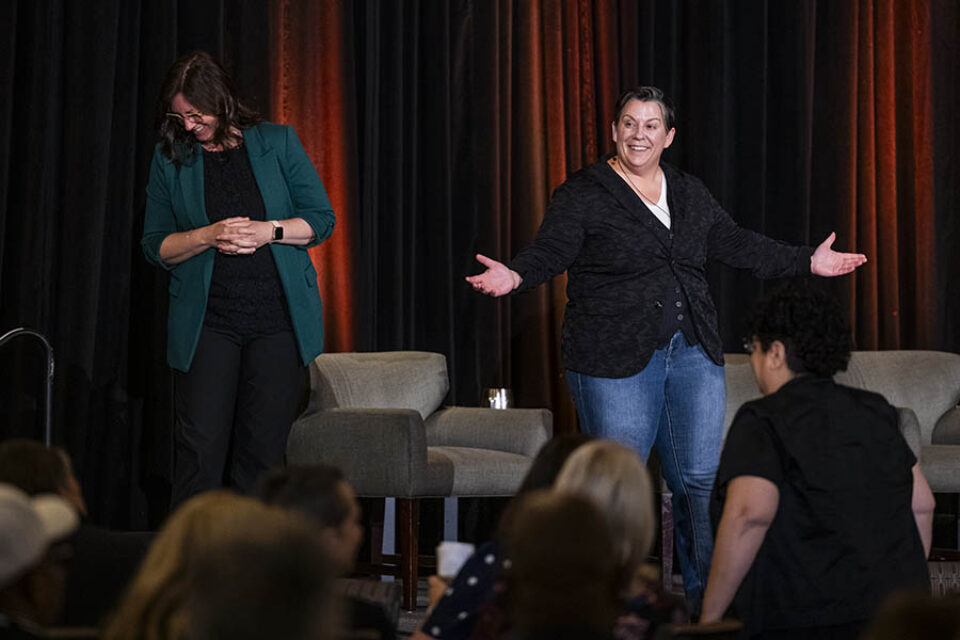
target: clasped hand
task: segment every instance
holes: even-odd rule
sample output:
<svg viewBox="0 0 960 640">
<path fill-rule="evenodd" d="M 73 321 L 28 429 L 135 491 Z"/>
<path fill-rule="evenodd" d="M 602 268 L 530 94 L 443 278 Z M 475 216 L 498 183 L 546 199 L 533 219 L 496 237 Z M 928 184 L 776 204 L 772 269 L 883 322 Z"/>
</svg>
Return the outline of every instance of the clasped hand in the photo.
<svg viewBox="0 0 960 640">
<path fill-rule="evenodd" d="M 232 217 L 209 225 L 208 237 L 211 239 L 210 244 L 223 254 L 232 255 L 247 255 L 252 254 L 260 247 L 270 242 L 273 232 L 273 225 L 269 222 L 251 220 L 247 217 Z"/>
</svg>

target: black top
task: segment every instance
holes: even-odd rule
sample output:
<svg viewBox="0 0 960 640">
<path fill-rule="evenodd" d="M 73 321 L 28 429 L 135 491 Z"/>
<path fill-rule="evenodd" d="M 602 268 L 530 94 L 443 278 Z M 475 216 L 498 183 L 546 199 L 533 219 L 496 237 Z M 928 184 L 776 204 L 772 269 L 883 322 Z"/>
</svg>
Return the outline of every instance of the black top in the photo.
<svg viewBox="0 0 960 640">
<path fill-rule="evenodd" d="M 897 412 L 881 395 L 836 384 L 832 379 L 807 375 L 793 379 L 772 395 L 744 404 L 736 415 L 723 448 L 710 509 L 715 527 L 719 521 L 729 481 L 746 474 L 771 480 L 779 489 L 779 508 L 754 561 L 733 601 L 737 614 L 749 632 L 842 624 L 868 619 L 885 596 L 900 588 L 930 589 L 929 577 L 921 542 L 912 511 L 912 468 L 917 461 L 899 431 Z"/>
<path fill-rule="evenodd" d="M 697 338 L 713 362 L 723 364 L 722 345 L 705 272 L 707 259 L 716 259 L 733 267 L 751 269 L 756 277 L 771 278 L 808 274 L 812 248 L 792 247 L 739 227 L 713 198 L 700 180 L 667 164 L 661 165 L 667 179 L 671 226 L 668 231 L 626 183 L 614 171 L 605 159 L 576 173 L 556 189 L 534 242 L 515 257 L 510 266 L 524 278 L 519 290 L 529 289 L 566 270 L 568 298 L 562 336 L 563 355 L 568 369 L 593 376 L 625 378 L 642 370 L 662 341 L 665 314 L 689 316 Z M 676 307 L 678 300 L 689 314 Z"/>
<path fill-rule="evenodd" d="M 274 259 L 268 245 L 264 245 L 251 255 L 227 255 L 216 252 L 204 324 L 216 328 L 234 331 L 242 335 L 279 333 L 293 330 L 288 307 Z M 265 207 L 244 145 L 218 152 L 203 151 L 204 173 L 204 190 L 206 213 L 211 223 L 232 217 L 243 216 L 262 221 L 266 219 Z"/>
</svg>

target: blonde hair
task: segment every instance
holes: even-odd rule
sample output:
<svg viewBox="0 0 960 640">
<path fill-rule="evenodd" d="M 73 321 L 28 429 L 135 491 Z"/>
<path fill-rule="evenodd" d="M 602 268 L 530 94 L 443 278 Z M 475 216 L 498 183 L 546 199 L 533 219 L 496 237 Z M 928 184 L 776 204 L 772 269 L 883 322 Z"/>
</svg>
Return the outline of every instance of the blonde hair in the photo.
<svg viewBox="0 0 960 640">
<path fill-rule="evenodd" d="M 193 497 L 173 513 L 153 541 L 141 566 L 117 608 L 107 622 L 102 635 L 103 640 L 180 640 L 189 626 L 185 610 L 187 602 L 191 566 L 212 549 L 240 536 L 253 536 L 297 517 L 278 508 L 265 505 L 259 501 L 224 491 L 213 491 Z"/>
<path fill-rule="evenodd" d="M 642 461 L 634 451 L 610 440 L 595 440 L 579 447 L 568 459 L 561 470 L 555 485 L 557 491 L 576 494 L 591 500 L 605 516 L 615 543 L 619 548 L 622 563 L 627 575 L 632 575 L 645 560 L 654 540 L 655 520 L 653 489 L 650 477 Z"/>
</svg>

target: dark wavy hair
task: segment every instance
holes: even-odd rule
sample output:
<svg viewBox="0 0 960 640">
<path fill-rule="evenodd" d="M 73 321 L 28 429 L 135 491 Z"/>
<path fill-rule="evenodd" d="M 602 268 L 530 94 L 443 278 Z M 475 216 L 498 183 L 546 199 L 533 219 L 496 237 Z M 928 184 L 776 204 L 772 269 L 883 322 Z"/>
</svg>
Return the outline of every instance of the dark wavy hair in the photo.
<svg viewBox="0 0 960 640">
<path fill-rule="evenodd" d="M 343 497 L 337 487 L 346 480 L 341 470 L 330 465 L 316 464 L 314 465 L 292 465 L 271 470 L 261 478 L 255 492 L 256 496 L 266 504 L 296 510 L 310 517 L 325 527 L 338 527 L 345 521 L 350 512 L 350 505 Z"/>
<path fill-rule="evenodd" d="M 178 58 L 167 72 L 161 87 L 156 114 L 156 125 L 160 141 L 161 152 L 178 166 L 192 157 L 196 148 L 196 142 L 192 134 L 186 131 L 182 124 L 165 114 L 172 111 L 171 102 L 178 93 L 182 93 L 185 99 L 202 113 L 216 116 L 218 120 L 211 142 L 218 144 L 234 141 L 235 137 L 234 130 L 248 128 L 263 120 L 258 113 L 240 101 L 228 72 L 205 51 L 195 51 Z"/>
<path fill-rule="evenodd" d="M 0 442 L 0 482 L 16 486 L 29 495 L 36 495 L 42 493 L 58 493 L 66 486 L 72 473 L 67 454 L 61 449 L 47 446 L 42 443 L 22 438 L 14 438 Z"/>
<path fill-rule="evenodd" d="M 655 102 L 660 105 L 663 116 L 665 128 L 668 131 L 674 128 L 676 116 L 675 108 L 672 102 L 659 88 L 651 86 L 638 86 L 623 93 L 618 100 L 615 107 L 615 116 L 613 122 L 618 123 L 624 109 L 627 104 L 632 100 L 639 100 L 643 102 Z"/>
<path fill-rule="evenodd" d="M 758 340 L 764 353 L 768 350 L 773 341 L 778 340 L 784 344 L 789 368 L 795 373 L 809 373 L 826 377 L 846 369 L 853 346 L 850 327 L 836 299 L 802 282 L 791 282 L 776 289 L 759 299 L 747 318 L 747 337 Z"/>
</svg>

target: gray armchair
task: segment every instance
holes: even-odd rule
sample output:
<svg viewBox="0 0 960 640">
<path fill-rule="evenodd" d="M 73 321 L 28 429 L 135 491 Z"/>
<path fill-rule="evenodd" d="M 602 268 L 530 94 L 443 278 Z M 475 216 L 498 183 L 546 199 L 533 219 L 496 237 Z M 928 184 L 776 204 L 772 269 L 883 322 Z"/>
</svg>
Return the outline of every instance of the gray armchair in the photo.
<svg viewBox="0 0 960 640">
<path fill-rule="evenodd" d="M 310 366 L 310 400 L 307 409 L 293 425 L 287 445 L 287 461 L 292 464 L 327 463 L 341 468 L 359 497 L 396 498 L 399 535 L 399 573 L 403 582 L 403 607 L 409 610 L 415 607 L 418 555 L 419 499 L 428 498 L 513 496 L 538 450 L 552 436 L 552 415 L 547 409 L 496 409 L 440 406 L 449 388 L 445 358 L 442 354 L 418 352 L 320 354 Z"/>
</svg>

